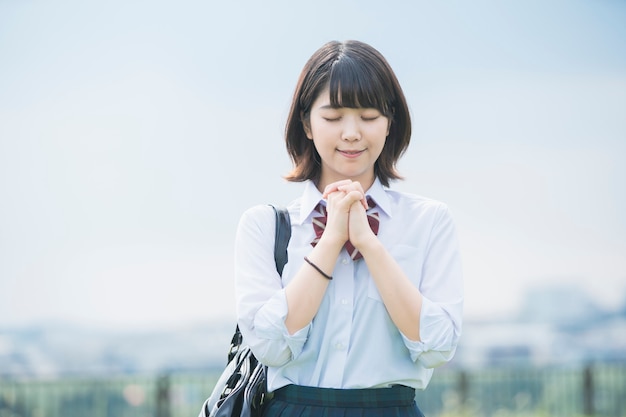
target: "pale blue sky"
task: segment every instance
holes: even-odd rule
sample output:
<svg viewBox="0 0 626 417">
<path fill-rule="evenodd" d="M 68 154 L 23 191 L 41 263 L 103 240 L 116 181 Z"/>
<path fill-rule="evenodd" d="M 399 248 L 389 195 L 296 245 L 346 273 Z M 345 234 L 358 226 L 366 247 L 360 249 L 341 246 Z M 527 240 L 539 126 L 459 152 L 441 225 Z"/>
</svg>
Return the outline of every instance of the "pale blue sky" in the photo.
<svg viewBox="0 0 626 417">
<path fill-rule="evenodd" d="M 457 221 L 464 255 L 468 316 L 478 317 L 514 311 L 527 287 L 555 282 L 579 285 L 604 306 L 611 307 L 626 299 L 626 2 L 614 0 L 430 2 L 319 1 L 315 2 L 111 1 L 107 2 L 0 0 L 0 326 L 54 320 L 120 326 L 175 325 L 186 321 L 233 315 L 232 248 L 238 216 L 250 205 L 269 202 L 285 204 L 300 193 L 300 184 L 287 184 L 280 178 L 290 167 L 282 142 L 283 125 L 298 73 L 312 52 L 329 39 L 362 39 L 379 49 L 391 62 L 405 90 L 414 117 L 414 141 L 400 166 L 407 179 L 394 187 L 448 202 Z"/>
</svg>

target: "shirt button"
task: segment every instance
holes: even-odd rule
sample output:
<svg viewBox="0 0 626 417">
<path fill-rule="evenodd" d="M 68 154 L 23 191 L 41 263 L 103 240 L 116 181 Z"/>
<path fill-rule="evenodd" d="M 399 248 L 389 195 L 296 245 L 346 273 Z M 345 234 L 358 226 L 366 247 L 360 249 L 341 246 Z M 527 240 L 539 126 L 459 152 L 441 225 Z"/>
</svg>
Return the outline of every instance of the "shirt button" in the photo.
<svg viewBox="0 0 626 417">
<path fill-rule="evenodd" d="M 339 350 L 343 350 L 344 346 L 342 343 L 336 343 L 335 346 L 336 349 Z"/>
<path fill-rule="evenodd" d="M 341 298 L 341 303 L 342 305 L 346 305 L 348 304 L 348 300 L 344 298 L 342 300 Z"/>
<path fill-rule="evenodd" d="M 342 260 L 342 264 L 344 264 L 344 265 L 348 264 L 349 260 L 348 262 L 348 258 L 343 258 Z"/>
</svg>

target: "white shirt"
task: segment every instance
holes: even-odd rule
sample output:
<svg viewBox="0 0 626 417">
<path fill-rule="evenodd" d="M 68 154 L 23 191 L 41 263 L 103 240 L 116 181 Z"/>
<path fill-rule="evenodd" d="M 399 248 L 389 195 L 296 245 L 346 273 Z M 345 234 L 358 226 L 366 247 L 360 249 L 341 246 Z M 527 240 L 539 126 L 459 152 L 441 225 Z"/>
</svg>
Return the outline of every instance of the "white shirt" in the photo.
<svg viewBox="0 0 626 417">
<path fill-rule="evenodd" d="M 312 182 L 306 182 L 303 195 L 288 205 L 292 226 L 292 233 L 288 248 L 288 261 L 281 277 L 276 271 L 273 254 L 275 226 L 274 212 L 270 206 L 255 206 L 241 216 L 235 243 L 235 270 L 238 322 L 246 344 L 250 345 L 256 357 L 268 367 L 268 390 L 273 391 L 288 384 L 333 388 L 374 388 L 401 384 L 424 390 L 432 376 L 433 368 L 450 360 L 454 355 L 461 332 L 463 296 L 462 270 L 455 227 L 447 207 L 440 202 L 384 188 L 377 179 L 366 194 L 374 199 L 381 216 L 378 237 L 423 296 L 420 324 L 420 341 L 412 341 L 400 332 L 389 316 L 363 259 L 354 262 L 343 248 L 332 273 L 334 279 L 330 282 L 318 312 L 312 322 L 291 336 L 284 323 L 288 311 L 284 288 L 303 264 L 303 258 L 311 251 L 314 232 L 311 222 L 314 208 L 323 198 Z"/>
</svg>

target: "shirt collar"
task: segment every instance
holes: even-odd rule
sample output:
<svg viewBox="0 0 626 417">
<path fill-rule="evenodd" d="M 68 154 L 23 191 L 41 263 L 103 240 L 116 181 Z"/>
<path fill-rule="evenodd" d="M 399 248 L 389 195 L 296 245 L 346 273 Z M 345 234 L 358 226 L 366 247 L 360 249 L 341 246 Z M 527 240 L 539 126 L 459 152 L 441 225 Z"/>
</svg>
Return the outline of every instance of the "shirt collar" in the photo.
<svg viewBox="0 0 626 417">
<path fill-rule="evenodd" d="M 300 218 L 299 223 L 302 224 L 308 217 L 313 211 L 319 202 L 322 201 L 322 193 L 318 190 L 313 181 L 309 180 L 305 182 L 305 187 L 304 192 L 302 196 L 300 210 Z"/>
<path fill-rule="evenodd" d="M 317 188 L 313 181 L 309 180 L 305 182 L 305 188 L 302 196 L 300 210 L 300 219 L 299 223 L 302 224 L 309 216 L 313 211 L 319 202 L 322 201 L 322 193 Z M 391 218 L 391 203 L 386 191 L 386 190 L 377 177 L 371 187 L 366 191 L 366 195 L 372 198 L 376 203 L 378 208 Z"/>
<path fill-rule="evenodd" d="M 386 191 L 386 188 L 382 185 L 377 176 L 375 180 L 370 188 L 366 191 L 366 195 L 372 198 L 376 203 L 376 204 L 381 210 L 383 212 L 390 217 L 392 216 L 390 199 Z"/>
</svg>

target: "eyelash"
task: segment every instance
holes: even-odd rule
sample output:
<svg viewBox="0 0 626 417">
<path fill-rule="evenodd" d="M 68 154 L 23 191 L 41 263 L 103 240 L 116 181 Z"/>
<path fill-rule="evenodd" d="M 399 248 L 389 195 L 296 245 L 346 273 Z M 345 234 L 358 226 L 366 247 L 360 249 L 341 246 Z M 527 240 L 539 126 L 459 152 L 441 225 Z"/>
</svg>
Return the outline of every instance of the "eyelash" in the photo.
<svg viewBox="0 0 626 417">
<path fill-rule="evenodd" d="M 372 117 L 361 117 L 363 121 L 373 121 L 380 117 L 381 116 L 376 116 Z M 324 120 L 328 122 L 333 122 L 338 121 L 342 118 L 340 117 L 336 117 L 338 118 L 324 118 Z"/>
</svg>

